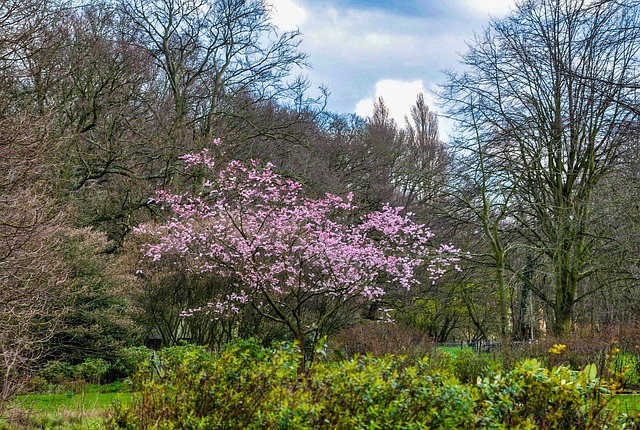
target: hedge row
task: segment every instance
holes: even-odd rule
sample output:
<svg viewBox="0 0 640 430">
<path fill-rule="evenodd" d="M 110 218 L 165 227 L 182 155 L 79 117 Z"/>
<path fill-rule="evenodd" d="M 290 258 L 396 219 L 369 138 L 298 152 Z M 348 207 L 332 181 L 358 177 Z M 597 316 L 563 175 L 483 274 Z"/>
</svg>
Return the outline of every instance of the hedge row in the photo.
<svg viewBox="0 0 640 430">
<path fill-rule="evenodd" d="M 595 377 L 593 366 L 578 372 L 561 366 L 548 371 L 536 360 L 524 361 L 509 372 L 491 372 L 474 383 L 462 384 L 447 368 L 434 372 L 428 358 L 412 364 L 398 357 L 357 357 L 348 361 L 316 363 L 305 378 L 297 375 L 298 354 L 295 346 L 285 344 L 269 350 L 251 342 L 230 345 L 217 355 L 195 346 L 169 348 L 161 352 L 155 361 L 146 363 L 138 376 L 139 392 L 130 405 L 115 408 L 108 420 L 107 429 L 409 429 L 526 429 L 547 428 L 570 429 L 637 428 L 631 418 L 615 414 L 607 405 L 606 387 Z"/>
</svg>

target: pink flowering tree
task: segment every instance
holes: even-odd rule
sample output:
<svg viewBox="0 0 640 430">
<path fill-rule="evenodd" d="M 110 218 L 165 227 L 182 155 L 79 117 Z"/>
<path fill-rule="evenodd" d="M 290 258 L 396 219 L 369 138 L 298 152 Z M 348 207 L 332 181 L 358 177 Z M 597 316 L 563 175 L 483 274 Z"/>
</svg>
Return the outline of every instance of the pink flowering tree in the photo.
<svg viewBox="0 0 640 430">
<path fill-rule="evenodd" d="M 429 242 L 433 235 L 425 226 L 413 222 L 409 214 L 403 214 L 401 208 L 387 207 L 359 218 L 351 197 L 343 198 L 328 194 L 321 198 L 304 197 L 300 183 L 283 177 L 275 172 L 272 165 L 260 166 L 256 161 L 248 165 L 235 161 L 217 170 L 212 158 L 205 152 L 182 157 L 188 167 L 211 173 L 197 193 L 175 194 L 160 191 L 154 201 L 170 210 L 173 217 L 163 224 L 142 226 L 138 230 L 154 237 L 144 250 L 145 258 L 155 261 L 168 257 L 189 259 L 189 268 L 198 273 L 213 272 L 237 283 L 233 293 L 213 298 L 200 308 L 185 310 L 184 317 L 206 311 L 214 319 L 235 313 L 244 305 L 251 305 L 264 317 L 285 325 L 297 341 L 304 356 L 305 342 L 317 342 L 317 335 L 336 313 L 346 305 L 355 301 L 374 301 L 382 297 L 389 286 L 393 284 L 409 289 L 417 282 L 415 275 L 417 267 L 425 267 L 434 280 L 455 260 L 455 250 L 448 245 L 434 249 Z M 304 357 L 299 369 L 304 372 L 306 364 Z"/>
</svg>

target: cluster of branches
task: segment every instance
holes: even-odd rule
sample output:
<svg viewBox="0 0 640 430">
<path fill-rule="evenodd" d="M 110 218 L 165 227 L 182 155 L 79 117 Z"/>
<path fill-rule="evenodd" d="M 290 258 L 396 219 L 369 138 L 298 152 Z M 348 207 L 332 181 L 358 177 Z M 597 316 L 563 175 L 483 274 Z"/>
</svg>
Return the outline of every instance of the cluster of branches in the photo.
<svg viewBox="0 0 640 430">
<path fill-rule="evenodd" d="M 57 2 L 3 0 L 0 11 L 3 39 L 0 48 L 0 68 L 8 95 L 20 100 L 18 109 L 27 109 L 49 117 L 52 136 L 60 142 L 57 191 L 75 206 L 80 224 L 106 228 L 113 240 L 120 241 L 140 218 L 152 190 L 160 188 L 175 179 L 177 157 L 185 152 L 208 147 L 214 134 L 235 143 L 237 156 L 245 157 L 257 152 L 267 153 L 279 145 L 300 143 L 300 128 L 312 121 L 318 101 L 304 96 L 309 84 L 304 78 L 292 76 L 293 71 L 306 68 L 306 56 L 298 50 L 299 32 L 279 32 L 269 18 L 270 10 L 264 1 L 230 0 L 159 0 L 96 2 L 81 6 Z"/>
<path fill-rule="evenodd" d="M 376 302 L 386 293 L 388 283 L 395 283 L 407 290 L 418 283 L 415 272 L 418 267 L 425 267 L 432 280 L 442 275 L 445 267 L 456 259 L 449 254 L 456 252 L 450 245 L 431 250 L 432 233 L 396 208 L 385 205 L 381 210 L 370 212 L 359 220 L 351 193 L 346 199 L 330 194 L 318 199 L 304 197 L 301 183 L 284 178 L 273 171 L 273 164 L 260 168 L 256 162 L 249 166 L 233 161 L 213 175 L 208 174 L 200 192 L 194 195 L 160 192 L 155 202 L 170 207 L 171 218 L 164 224 L 143 226 L 137 231 L 151 235 L 152 242 L 146 247 L 145 256 L 153 262 L 169 257 L 185 259 L 196 273 L 215 273 L 237 283 L 232 293 L 212 297 L 206 306 L 187 310 L 182 315 L 189 317 L 198 312 L 205 312 L 215 318 L 237 314 L 247 302 L 262 316 L 287 327 L 304 353 L 308 338 L 312 350 L 334 314 L 354 301 Z M 216 171 L 216 165 L 207 151 L 182 157 L 189 167 Z M 304 361 L 299 370 L 305 371 Z"/>
<path fill-rule="evenodd" d="M 36 119 L 13 114 L 8 106 L 0 106 L 0 170 L 3 174 L 0 183 L 0 411 L 8 398 L 21 389 L 38 360 L 46 351 L 46 344 L 56 329 L 60 320 L 61 308 L 60 295 L 64 290 L 67 273 L 65 266 L 60 260 L 60 237 L 64 215 L 58 212 L 50 196 L 51 187 L 40 165 L 45 156 L 42 144 L 46 139 L 46 125 Z"/>
<path fill-rule="evenodd" d="M 601 288 L 608 288 L 626 275 L 619 264 L 614 272 L 611 262 L 601 252 L 616 242 L 609 225 L 602 225 L 597 204 L 602 201 L 600 186 L 612 177 L 612 171 L 632 160 L 628 155 L 636 150 L 637 126 L 638 55 L 640 48 L 640 27 L 638 4 L 627 1 L 586 2 L 579 0 L 527 0 L 521 2 L 508 18 L 492 21 L 488 29 L 473 40 L 462 60 L 467 71 L 462 74 L 450 72 L 441 94 L 454 117 L 460 121 L 460 135 L 456 143 L 458 168 L 454 185 L 460 205 L 459 214 L 479 226 L 489 246 L 487 255 L 495 270 L 495 278 L 500 294 L 503 337 L 508 331 L 507 305 L 509 274 L 515 275 L 525 290 L 532 290 L 552 315 L 553 332 L 560 335 L 568 330 L 573 319 L 576 304 Z M 607 271 L 610 277 L 606 283 L 591 282 Z"/>
</svg>

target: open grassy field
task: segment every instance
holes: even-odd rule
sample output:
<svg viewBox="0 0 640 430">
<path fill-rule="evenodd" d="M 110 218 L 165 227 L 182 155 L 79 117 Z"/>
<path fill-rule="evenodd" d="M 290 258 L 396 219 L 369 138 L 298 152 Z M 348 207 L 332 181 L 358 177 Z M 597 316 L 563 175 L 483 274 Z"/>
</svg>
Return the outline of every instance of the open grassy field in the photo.
<svg viewBox="0 0 640 430">
<path fill-rule="evenodd" d="M 32 394 L 19 396 L 13 400 L 0 420 L 0 429 L 5 430 L 32 429 L 58 429 L 62 430 L 99 429 L 103 428 L 103 415 L 114 402 L 128 403 L 132 393 L 126 392 L 101 392 L 99 387 L 89 387 L 86 391 L 78 393 Z"/>
</svg>

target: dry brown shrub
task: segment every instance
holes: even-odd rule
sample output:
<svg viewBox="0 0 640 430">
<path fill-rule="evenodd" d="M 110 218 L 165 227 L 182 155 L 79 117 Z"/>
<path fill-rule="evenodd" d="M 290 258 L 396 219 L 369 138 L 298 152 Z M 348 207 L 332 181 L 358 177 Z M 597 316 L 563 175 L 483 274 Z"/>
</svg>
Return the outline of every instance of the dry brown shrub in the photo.
<svg viewBox="0 0 640 430">
<path fill-rule="evenodd" d="M 435 343 L 426 335 L 412 328 L 401 324 L 371 321 L 350 327 L 339 331 L 330 338 L 330 344 L 335 350 L 339 350 L 346 357 L 352 357 L 357 354 L 370 354 L 376 356 L 380 356 L 388 354 L 411 356 L 421 356 L 435 347 Z"/>
</svg>

